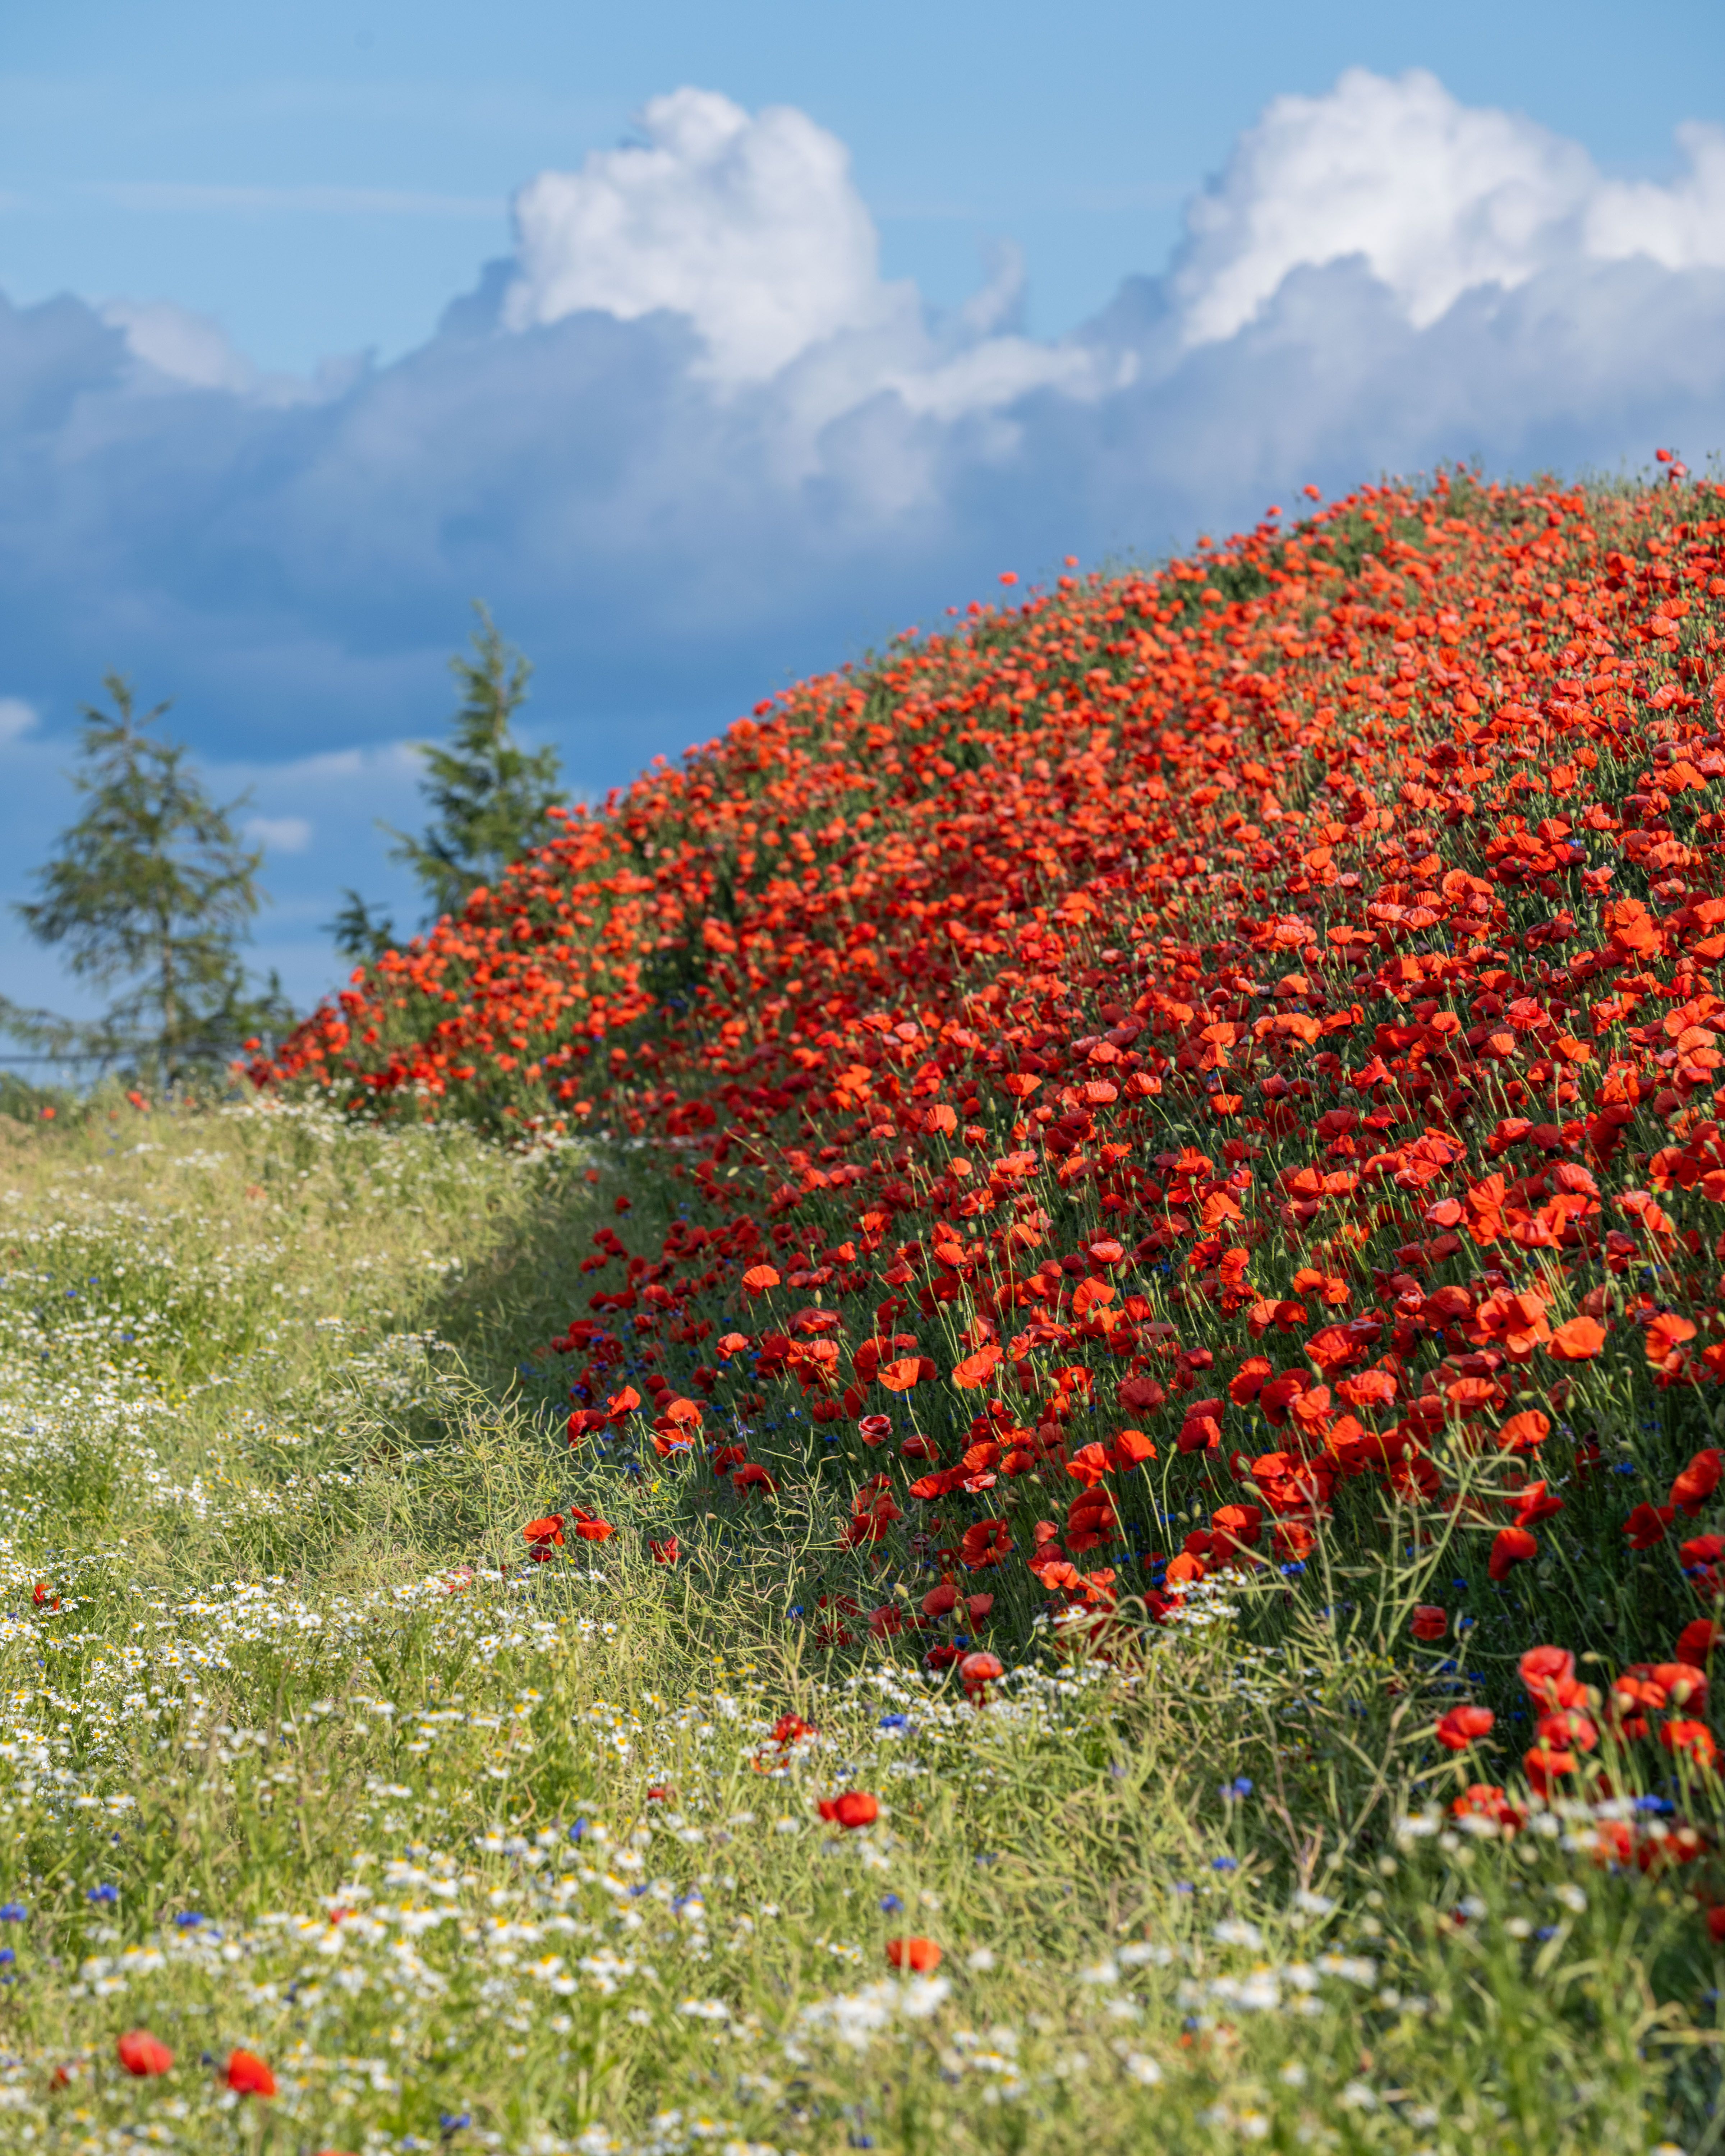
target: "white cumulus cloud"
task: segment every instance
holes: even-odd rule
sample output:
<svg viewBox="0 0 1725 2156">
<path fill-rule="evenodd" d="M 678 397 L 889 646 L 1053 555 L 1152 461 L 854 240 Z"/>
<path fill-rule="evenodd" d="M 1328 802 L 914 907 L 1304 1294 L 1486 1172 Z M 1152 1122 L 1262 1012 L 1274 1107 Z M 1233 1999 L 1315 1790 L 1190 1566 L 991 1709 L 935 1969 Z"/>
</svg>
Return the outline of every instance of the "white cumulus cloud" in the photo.
<svg viewBox="0 0 1725 2156">
<path fill-rule="evenodd" d="M 275 817 L 258 815 L 249 818 L 244 825 L 245 834 L 256 844 L 273 852 L 291 854 L 304 853 L 312 839 L 314 827 L 307 819 L 292 815 Z"/>
<path fill-rule="evenodd" d="M 131 355 L 171 381 L 191 387 L 248 394 L 257 386 L 258 371 L 232 344 L 220 326 L 210 318 L 163 300 L 140 303 L 121 299 L 107 302 L 100 311 L 103 321 L 121 331 Z"/>
<path fill-rule="evenodd" d="M 834 332 L 878 324 L 906 294 L 881 283 L 875 226 L 850 178 L 848 151 L 836 138 L 793 107 L 768 107 L 753 116 L 721 95 L 687 87 L 650 101 L 641 116 L 642 144 L 590 155 L 578 172 L 542 173 L 520 190 L 514 202 L 519 270 L 505 299 L 505 320 L 512 329 L 550 323 L 588 309 L 631 321 L 660 309 L 688 316 L 705 341 L 715 377 L 727 382 L 763 379 Z"/>
<path fill-rule="evenodd" d="M 1583 147 L 1514 113 L 1465 105 L 1423 69 L 1390 80 L 1357 68 L 1324 95 L 1279 97 L 1236 146 L 1220 177 L 1189 207 L 1187 249 L 1173 281 L 1188 343 L 1226 340 L 1247 326 L 1296 270 L 1359 258 L 1417 328 L 1429 328 L 1465 295 L 1491 286 L 1512 290 L 1554 265 L 1646 255 L 1670 270 L 1725 264 L 1725 135 L 1700 125 L 1679 131 L 1690 171 L 1673 186 L 1605 182 Z"/>
<path fill-rule="evenodd" d="M 1671 270 L 1725 266 L 1725 133 L 1718 126 L 1692 123 L 1677 130 L 1677 139 L 1689 162 L 1689 172 L 1671 187 L 1648 182 L 1614 182 L 1600 187 L 1589 207 L 1586 228 L 1589 251 L 1604 259 L 1643 254 Z"/>
</svg>

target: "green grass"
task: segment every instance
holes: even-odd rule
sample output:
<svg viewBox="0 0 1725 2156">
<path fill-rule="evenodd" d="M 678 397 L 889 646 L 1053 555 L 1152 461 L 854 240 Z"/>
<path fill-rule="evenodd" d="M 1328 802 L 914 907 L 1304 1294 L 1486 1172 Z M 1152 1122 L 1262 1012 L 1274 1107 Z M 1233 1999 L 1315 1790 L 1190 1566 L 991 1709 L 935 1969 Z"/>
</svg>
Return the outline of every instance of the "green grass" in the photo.
<svg viewBox="0 0 1725 2156">
<path fill-rule="evenodd" d="M 1717 2146 L 1716 1970 L 1681 1880 L 1603 1868 L 1579 1820 L 1503 1840 L 1445 1831 L 1434 1810 L 1466 1775 L 1431 1779 L 1429 1698 L 1405 1666 L 1405 1611 L 1420 1576 L 1389 1561 L 1371 1597 L 1275 1633 L 1230 1584 L 1122 1666 L 1083 1661 L 1042 1635 L 982 1707 L 917 1667 L 908 1638 L 824 1647 L 819 1596 L 860 1589 L 866 1557 L 837 1558 L 823 1493 L 788 1490 L 770 1522 L 686 1467 L 648 1479 L 567 1454 L 554 1360 L 536 1353 L 587 1301 L 578 1260 L 625 1179 L 640 1214 L 660 1203 L 636 1158 L 507 1154 L 456 1128 L 373 1132 L 295 1106 L 110 1116 L 101 1103 L 44 1122 L 0 1122 L 0 1892 L 27 1912 L 1 1922 L 0 2146 L 34 2150 L 749 2149 L 891 2152 L 1221 2150 L 1709 2150 Z M 578 1500 L 615 1524 L 613 1538 L 525 1563 L 522 1522 Z M 173 2049 L 172 2072 L 135 2082 L 116 2064 L 116 2036 L 142 2026 Z M 850 1787 L 879 1794 L 880 1820 L 855 1835 L 822 1824 L 815 1799 Z M 276 2097 L 232 2097 L 221 2071 L 235 2046 L 271 2062 Z M 932 1979 L 895 1976 L 885 1942 L 912 1934 L 943 1949 Z M 770 1732 L 791 1712 L 817 1733 L 782 1748 Z M 683 1562 L 655 1565 L 646 1544 L 672 1532 Z"/>
</svg>

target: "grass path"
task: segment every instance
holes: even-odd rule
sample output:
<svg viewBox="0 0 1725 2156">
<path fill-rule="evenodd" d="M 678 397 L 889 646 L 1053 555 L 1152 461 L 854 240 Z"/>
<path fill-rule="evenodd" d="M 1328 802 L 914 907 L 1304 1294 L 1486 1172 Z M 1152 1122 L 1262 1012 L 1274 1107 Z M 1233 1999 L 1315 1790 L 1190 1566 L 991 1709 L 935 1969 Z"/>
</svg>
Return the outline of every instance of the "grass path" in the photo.
<svg viewBox="0 0 1725 2156">
<path fill-rule="evenodd" d="M 1663 1887 L 1608 1875 L 1578 1834 L 1462 1835 L 1443 1829 L 1416 1774 L 1423 1707 L 1399 1692 L 1385 1650 L 1322 1628 L 1276 1656 L 1240 1645 L 1224 1589 L 1137 1671 L 1074 1666 L 1039 1650 L 973 1706 L 894 1640 L 829 1653 L 784 1558 L 829 1532 L 815 1498 L 789 1494 L 772 1534 L 727 1496 L 568 1460 L 555 1369 L 534 1353 L 586 1304 L 578 1260 L 619 1185 L 573 1155 L 506 1155 L 455 1129 L 373 1133 L 300 1108 L 0 1124 L 0 2147 L 34 2150 L 501 2150 L 1000 2151 L 1711 2149 L 1715 2030 L 1668 2004 L 1694 1915 Z M 527 1563 L 521 1525 L 578 1500 L 615 1530 Z M 174 2055 L 169 2071 L 127 2073 L 116 2039 L 143 2029 Z M 818 1810 L 847 1789 L 877 1799 L 875 1820 L 850 1831 Z M 236 2050 L 266 2062 L 275 2095 L 239 2092 Z"/>
</svg>

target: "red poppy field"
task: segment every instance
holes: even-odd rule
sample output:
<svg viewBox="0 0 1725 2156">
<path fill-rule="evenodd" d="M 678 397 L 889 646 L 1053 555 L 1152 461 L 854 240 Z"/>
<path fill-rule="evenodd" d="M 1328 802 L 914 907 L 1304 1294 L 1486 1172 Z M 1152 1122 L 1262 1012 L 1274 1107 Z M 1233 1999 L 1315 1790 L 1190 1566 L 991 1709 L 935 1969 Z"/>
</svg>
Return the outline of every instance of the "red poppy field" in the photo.
<svg viewBox="0 0 1725 2156">
<path fill-rule="evenodd" d="M 160 1101 L 102 1088 L 0 1126 L 0 2102 L 18 2146 L 572 2156 L 1137 2156 L 1139 2150 L 1711 2156 L 1721 2138 L 1725 1821 L 1717 1702 L 1725 1457 L 1725 891 L 1714 787 L 1725 778 L 1725 494 L 1666 459 L 1654 485 L 1373 488 L 1149 570 L 1061 577 L 788 693 L 593 811 L 307 1020 L 242 1099 Z"/>
<path fill-rule="evenodd" d="M 1725 1159 L 1718 970 L 1724 957 L 1725 496 L 1666 459 L 1657 485 L 1612 492 L 1442 480 L 1421 491 L 1379 486 L 1145 572 L 1062 578 L 895 644 L 873 663 L 806 682 L 559 831 L 461 915 L 355 980 L 254 1075 L 378 1118 L 470 1117 L 495 1131 L 608 1147 L 624 1188 L 582 1265 L 593 1289 L 547 1352 L 568 1385 L 573 1534 L 591 1536 L 608 1486 L 650 1467 L 665 1514 L 655 1554 L 674 1564 L 679 1524 L 795 1512 L 785 1576 L 818 1645 L 845 1653 L 886 1640 L 965 1680 L 1044 1631 L 1067 1654 L 1131 1662 L 1223 1581 L 1265 1639 L 1312 1611 L 1370 1625 L 1424 1701 L 1454 1811 L 1509 1820 L 1542 1803 L 1637 1794 L 1702 1928 L 1725 1940 L 1708 1681 L 1725 1546 L 1718 1417 L 1725 1395 Z M 821 1548 L 803 1532 L 812 1490 L 835 1512 Z"/>
</svg>

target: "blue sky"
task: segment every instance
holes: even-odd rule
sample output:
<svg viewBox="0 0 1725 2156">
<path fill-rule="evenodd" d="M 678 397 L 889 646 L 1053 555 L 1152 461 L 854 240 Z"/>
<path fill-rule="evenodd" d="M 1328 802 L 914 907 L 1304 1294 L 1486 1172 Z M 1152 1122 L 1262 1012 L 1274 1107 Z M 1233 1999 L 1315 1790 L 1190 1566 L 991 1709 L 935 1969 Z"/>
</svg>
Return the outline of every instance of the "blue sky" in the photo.
<svg viewBox="0 0 1725 2156">
<path fill-rule="evenodd" d="M 622 139 L 646 99 L 686 83 L 722 90 L 744 105 L 793 103 L 845 141 L 883 238 L 884 270 L 952 305 L 974 285 L 980 248 L 1009 236 L 1026 251 L 1031 329 L 1056 335 L 1103 306 L 1125 275 L 1163 266 L 1191 191 L 1273 96 L 1325 90 L 1346 67 L 1430 69 L 1464 103 L 1508 106 L 1584 143 L 1608 172 L 1668 175 L 1676 123 L 1717 111 L 1725 77 L 1725 13 L 1710 0 L 1675 0 L 1651 18 L 1621 4 L 1279 5 L 1026 4 L 975 0 L 605 6 L 562 0 L 298 0 L 292 8 L 235 8 L 229 0 L 82 0 L 72 7 L 13 11 L 0 54 L 0 285 L 17 301 L 59 293 L 168 299 L 218 318 L 237 345 L 263 365 L 305 370 L 325 355 L 372 348 L 393 357 L 427 338 L 447 300 L 508 244 L 507 198 L 525 177 Z"/>
<path fill-rule="evenodd" d="M 0 896 L 70 806 L 62 774 L 79 701 L 115 665 L 161 696 L 222 783 L 254 787 L 276 902 L 259 942 L 303 999 L 331 971 L 319 930 L 343 883 L 390 892 L 372 818 L 413 818 L 413 738 L 438 730 L 449 706 L 444 665 L 480 596 L 538 664 L 531 721 L 590 794 L 720 727 L 763 692 L 988 588 L 997 571 L 1165 549 L 1296 487 L 1471 456 L 1495 469 L 1635 467 L 1672 440 L 1699 465 L 1725 434 L 1725 13 L 1682 0 L 1650 19 L 1620 6 L 1163 8 L 930 4 L 606 7 L 311 0 L 273 11 L 200 0 L 90 0 L 8 23 L 0 58 Z M 59 993 L 52 962 L 0 929 L 0 989 L 29 1001 Z"/>
</svg>

